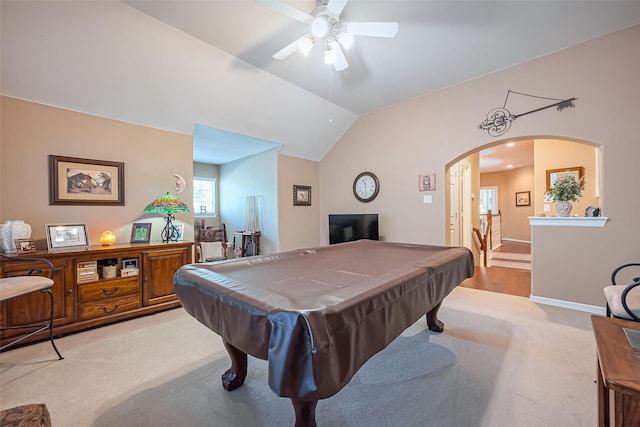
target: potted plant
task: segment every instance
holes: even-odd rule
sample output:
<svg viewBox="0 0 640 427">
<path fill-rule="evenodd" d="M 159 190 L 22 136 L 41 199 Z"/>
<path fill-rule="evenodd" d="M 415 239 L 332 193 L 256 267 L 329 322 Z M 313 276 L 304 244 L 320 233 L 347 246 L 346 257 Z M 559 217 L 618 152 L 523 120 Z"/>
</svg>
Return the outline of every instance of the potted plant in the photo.
<svg viewBox="0 0 640 427">
<path fill-rule="evenodd" d="M 572 208 L 570 201 L 577 202 L 579 197 L 582 197 L 582 185 L 585 179 L 576 180 L 574 176 L 569 174 L 561 174 L 555 182 L 553 187 L 549 190 L 545 191 L 545 196 L 550 198 L 552 202 L 556 202 L 556 210 L 559 216 L 568 217 Z"/>
</svg>

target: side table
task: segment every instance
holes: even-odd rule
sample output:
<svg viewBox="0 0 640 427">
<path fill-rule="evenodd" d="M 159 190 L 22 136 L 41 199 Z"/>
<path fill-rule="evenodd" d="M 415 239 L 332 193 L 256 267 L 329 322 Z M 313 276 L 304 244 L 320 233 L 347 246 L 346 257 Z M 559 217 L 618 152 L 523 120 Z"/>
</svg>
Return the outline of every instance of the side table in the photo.
<svg viewBox="0 0 640 427">
<path fill-rule="evenodd" d="M 591 319 L 597 348 L 598 394 L 598 426 L 604 427 L 613 426 L 619 427 L 640 425 L 640 350 L 635 350 L 631 346 L 623 328 L 640 331 L 640 323 L 629 321 L 593 315 Z M 613 400 L 613 408 L 611 408 L 611 400 Z"/>
</svg>

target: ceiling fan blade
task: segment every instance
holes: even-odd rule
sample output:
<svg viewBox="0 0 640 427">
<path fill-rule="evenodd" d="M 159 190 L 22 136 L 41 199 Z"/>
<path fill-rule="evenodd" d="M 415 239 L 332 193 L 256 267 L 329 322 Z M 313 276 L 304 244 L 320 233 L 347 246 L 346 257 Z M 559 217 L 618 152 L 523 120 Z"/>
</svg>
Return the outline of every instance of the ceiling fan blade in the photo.
<svg viewBox="0 0 640 427">
<path fill-rule="evenodd" d="M 326 8 L 327 11 L 332 13 L 337 16 L 339 16 L 344 8 L 348 0 L 329 0 L 329 1 Z"/>
<path fill-rule="evenodd" d="M 336 56 L 336 60 L 333 65 L 336 71 L 341 71 L 349 67 L 343 52 L 339 44 L 335 42 L 331 42 L 331 46 L 335 51 Z"/>
<path fill-rule="evenodd" d="M 346 31 L 355 35 L 362 36 L 387 37 L 390 38 L 395 37 L 398 31 L 398 22 L 345 22 Z"/>
<path fill-rule="evenodd" d="M 305 23 L 309 23 L 313 20 L 312 16 L 278 0 L 256 0 L 256 3 L 271 9 L 279 13 L 283 14 L 301 22 Z"/>
<path fill-rule="evenodd" d="M 298 50 L 300 45 L 299 44 L 299 39 L 297 39 L 273 55 L 273 58 L 277 60 L 282 60 L 286 58 Z M 304 38 L 304 36 L 301 38 L 301 39 Z"/>
</svg>

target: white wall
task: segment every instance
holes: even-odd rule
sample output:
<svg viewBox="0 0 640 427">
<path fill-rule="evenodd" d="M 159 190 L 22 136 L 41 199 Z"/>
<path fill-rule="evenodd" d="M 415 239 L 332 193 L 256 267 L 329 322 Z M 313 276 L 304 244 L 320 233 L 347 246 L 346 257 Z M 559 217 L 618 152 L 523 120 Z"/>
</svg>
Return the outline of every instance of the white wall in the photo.
<svg viewBox="0 0 640 427">
<path fill-rule="evenodd" d="M 245 225 L 246 197 L 254 195 L 262 196 L 262 208 L 260 230 L 262 234 L 260 238 L 260 250 L 261 254 L 273 253 L 278 251 L 278 216 L 277 205 L 278 201 L 277 180 L 277 150 L 272 150 L 220 166 L 220 181 L 219 185 L 220 199 L 220 214 L 226 224 L 228 240 L 232 243 L 235 230 L 243 230 Z M 239 236 L 236 243 L 240 243 Z"/>
</svg>

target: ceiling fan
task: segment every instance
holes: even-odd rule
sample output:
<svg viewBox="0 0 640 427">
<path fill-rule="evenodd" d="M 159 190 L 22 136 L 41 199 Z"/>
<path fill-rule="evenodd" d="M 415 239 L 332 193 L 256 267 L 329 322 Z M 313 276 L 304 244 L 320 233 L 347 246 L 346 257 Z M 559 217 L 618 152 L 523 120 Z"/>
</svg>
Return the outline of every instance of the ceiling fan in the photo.
<svg viewBox="0 0 640 427">
<path fill-rule="evenodd" d="M 354 36 L 367 36 L 392 38 L 398 33 L 398 22 L 341 22 L 340 14 L 349 0 L 319 0 L 319 4 L 309 15 L 279 0 L 256 0 L 257 3 L 297 20 L 310 25 L 310 32 L 297 39 L 273 55 L 274 59 L 281 60 L 286 58 L 295 52 L 300 51 L 306 56 L 317 42 L 324 50 L 324 63 L 333 64 L 336 71 L 341 71 L 349 67 L 342 48 L 348 50 L 352 45 Z"/>
</svg>

